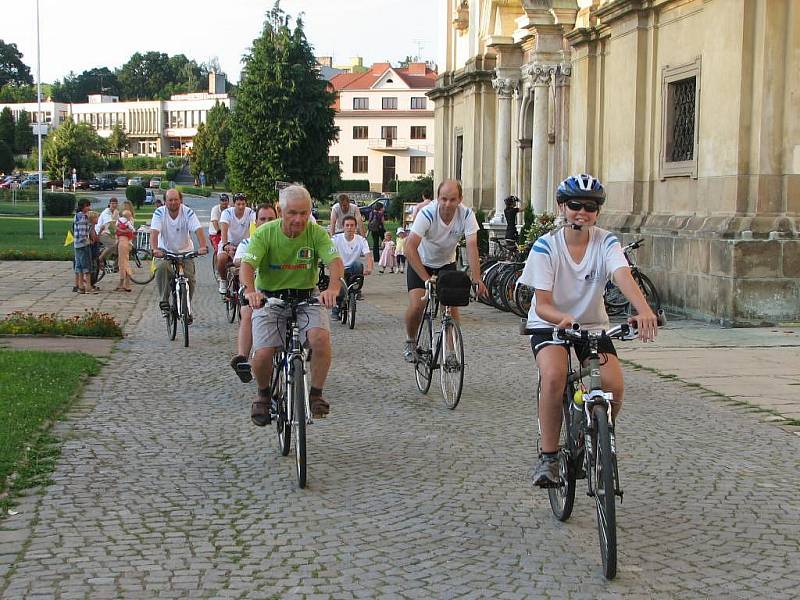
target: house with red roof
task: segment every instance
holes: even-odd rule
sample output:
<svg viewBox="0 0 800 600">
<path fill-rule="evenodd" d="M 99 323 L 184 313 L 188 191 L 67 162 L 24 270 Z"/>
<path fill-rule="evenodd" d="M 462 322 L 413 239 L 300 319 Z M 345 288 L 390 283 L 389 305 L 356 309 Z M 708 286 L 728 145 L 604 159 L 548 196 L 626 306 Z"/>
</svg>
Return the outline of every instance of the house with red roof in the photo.
<svg viewBox="0 0 800 600">
<path fill-rule="evenodd" d="M 330 146 L 329 159 L 340 163 L 343 180 L 369 179 L 371 192 L 394 192 L 398 181 L 412 180 L 434 170 L 434 104 L 426 95 L 435 85 L 437 73 L 425 63 L 412 63 L 405 67 L 394 67 L 389 63 L 375 63 L 368 71 L 361 73 L 340 73 L 329 80 L 338 96 L 334 105 L 336 112 L 335 121 L 340 130 L 339 139 Z"/>
</svg>

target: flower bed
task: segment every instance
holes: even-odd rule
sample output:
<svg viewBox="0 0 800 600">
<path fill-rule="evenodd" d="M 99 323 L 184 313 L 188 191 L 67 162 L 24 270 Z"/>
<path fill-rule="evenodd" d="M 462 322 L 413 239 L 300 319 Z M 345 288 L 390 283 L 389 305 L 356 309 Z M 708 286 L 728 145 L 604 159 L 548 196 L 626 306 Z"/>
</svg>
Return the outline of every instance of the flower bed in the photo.
<svg viewBox="0 0 800 600">
<path fill-rule="evenodd" d="M 40 335 L 63 336 L 98 337 L 122 337 L 123 333 L 121 327 L 111 315 L 94 310 L 86 310 L 83 315 L 64 318 L 60 317 L 53 313 L 39 315 L 17 311 L 0 320 L 0 335 Z"/>
</svg>

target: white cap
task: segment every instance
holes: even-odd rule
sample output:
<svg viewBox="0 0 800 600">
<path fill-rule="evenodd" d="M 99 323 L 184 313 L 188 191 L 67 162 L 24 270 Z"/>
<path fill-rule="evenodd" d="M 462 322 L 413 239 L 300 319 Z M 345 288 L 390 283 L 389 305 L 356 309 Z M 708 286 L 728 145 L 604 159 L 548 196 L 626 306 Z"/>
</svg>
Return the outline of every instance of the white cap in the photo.
<svg viewBox="0 0 800 600">
<path fill-rule="evenodd" d="M 401 227 L 399 227 L 396 232 L 396 235 L 399 235 L 401 233 L 405 233 L 405 229 Z"/>
</svg>

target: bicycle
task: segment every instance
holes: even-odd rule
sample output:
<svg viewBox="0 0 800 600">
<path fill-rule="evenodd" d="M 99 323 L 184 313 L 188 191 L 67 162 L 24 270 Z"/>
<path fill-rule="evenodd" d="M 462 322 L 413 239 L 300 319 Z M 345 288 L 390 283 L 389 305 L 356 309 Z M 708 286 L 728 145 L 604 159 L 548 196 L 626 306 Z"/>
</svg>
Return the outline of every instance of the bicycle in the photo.
<svg viewBox="0 0 800 600">
<path fill-rule="evenodd" d="M 653 282 L 640 270 L 635 260 L 634 253 L 643 243 L 645 239 L 640 239 L 623 247 L 623 251 L 630 268 L 633 277 L 654 312 L 661 309 L 661 300 Z M 604 298 L 606 309 L 609 315 L 630 314 L 631 306 L 629 301 L 613 282 L 609 281 L 606 286 Z"/>
<path fill-rule="evenodd" d="M 173 274 L 170 284 L 169 307 L 165 312 L 165 317 L 168 335 L 170 340 L 175 340 L 177 333 L 177 324 L 181 321 L 183 330 L 184 348 L 189 346 L 189 326 L 192 320 L 189 290 L 189 282 L 184 270 L 184 261 L 198 256 L 197 251 L 177 254 L 165 253 L 164 259 L 171 262 L 173 269 Z"/>
<path fill-rule="evenodd" d="M 309 396 L 310 384 L 308 378 L 309 370 L 306 366 L 311 357 L 311 351 L 304 348 L 300 341 L 300 331 L 297 308 L 320 304 L 317 298 L 306 299 L 267 297 L 266 305 L 289 308 L 291 312 L 286 319 L 285 339 L 283 349 L 277 350 L 273 356 L 273 368 L 271 392 L 272 405 L 276 407 L 275 415 L 279 449 L 282 456 L 288 456 L 292 441 L 294 441 L 296 470 L 299 488 L 306 488 L 307 475 L 306 426 L 312 424 Z"/>
<path fill-rule="evenodd" d="M 436 334 L 436 343 L 434 347 L 434 321 L 438 315 L 441 299 L 438 292 L 436 280 L 451 272 L 447 270 L 438 277 L 434 276 L 425 282 L 425 294 L 422 299 L 426 304 L 416 336 L 415 380 L 420 393 L 427 394 L 430 387 L 434 370 L 440 369 L 440 384 L 445 406 L 453 411 L 458 404 L 462 395 L 464 372 L 464 349 L 462 333 L 458 321 L 451 315 L 451 306 L 468 306 L 470 291 L 472 287 L 468 274 L 458 271 L 452 271 L 457 276 L 466 280 L 466 286 L 459 286 L 451 299 L 449 297 L 442 313 L 440 327 Z"/>
<path fill-rule="evenodd" d="M 151 268 L 152 253 L 149 248 L 139 247 L 132 245 L 129 256 L 130 279 L 135 283 L 141 285 L 145 285 L 154 279 L 155 273 Z M 98 257 L 93 257 L 92 262 L 92 270 L 91 277 L 93 285 L 101 281 L 106 274 L 113 274 L 119 272 L 117 255 L 109 255 L 103 261 L 102 268 Z"/>
<path fill-rule="evenodd" d="M 560 483 L 556 486 L 547 489 L 552 512 L 562 523 L 571 516 L 574 504 L 577 479 L 587 479 L 587 495 L 595 498 L 599 540 L 604 577 L 612 580 L 616 575 L 617 565 L 616 511 L 615 496 L 624 497 L 619 481 L 614 424 L 611 414 L 612 393 L 603 390 L 600 375 L 601 360 L 598 351 L 598 346 L 602 338 L 629 340 L 636 338 L 636 330 L 627 323 L 621 323 L 606 331 L 584 331 L 576 324 L 570 329 L 549 328 L 545 329 L 523 329 L 522 334 L 544 334 L 566 343 L 568 351 L 568 373 L 562 403 L 562 419 L 558 450 Z M 573 366 L 571 349 L 574 341 L 586 341 L 589 347 L 588 364 L 576 370 Z M 659 311 L 658 325 L 666 324 L 666 317 Z M 588 385 L 583 384 L 588 377 Z"/>
<path fill-rule="evenodd" d="M 226 290 L 223 299 L 225 305 L 227 321 L 232 324 L 238 316 L 241 322 L 241 312 L 242 298 L 240 290 L 241 287 L 239 279 L 239 268 L 234 266 L 229 266 L 226 276 Z"/>
<path fill-rule="evenodd" d="M 343 291 L 343 295 L 341 303 L 339 307 L 339 319 L 342 324 L 347 324 L 350 329 L 354 329 L 355 324 L 358 295 L 363 286 L 364 280 L 364 275 L 347 275 L 346 273 L 344 278 L 340 279 Z"/>
</svg>

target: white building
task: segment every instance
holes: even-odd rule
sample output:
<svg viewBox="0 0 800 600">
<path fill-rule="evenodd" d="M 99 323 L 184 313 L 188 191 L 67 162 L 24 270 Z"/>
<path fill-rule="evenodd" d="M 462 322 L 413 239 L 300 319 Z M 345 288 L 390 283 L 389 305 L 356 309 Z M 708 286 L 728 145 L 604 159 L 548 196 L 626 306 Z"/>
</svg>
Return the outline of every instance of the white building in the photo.
<svg viewBox="0 0 800 600">
<path fill-rule="evenodd" d="M 395 191 L 396 181 L 412 180 L 433 170 L 434 164 L 434 104 L 425 94 L 434 88 L 437 74 L 424 63 L 412 63 L 406 68 L 394 68 L 388 63 L 375 63 L 369 71 L 362 73 L 343 73 L 332 78 L 330 82 L 337 93 L 335 123 L 340 128 L 339 139 L 330 146 L 329 159 L 340 163 L 343 180 L 369 179 L 371 191 Z"/>
<path fill-rule="evenodd" d="M 192 139 L 196 135 L 198 124 L 206 122 L 208 111 L 219 102 L 231 109 L 233 101 L 224 91 L 224 77 L 214 73 L 209 73 L 209 92 L 174 95 L 168 100 L 120 102 L 116 96 L 90 95 L 87 103 L 61 103 L 48 101 L 42 103 L 43 122 L 47 124 L 48 131 L 58 128 L 68 117 L 77 123 L 88 123 L 103 137 L 108 137 L 117 123 L 122 125 L 129 139 L 129 153 L 135 155 L 161 156 L 186 154 L 192 148 Z M 38 119 L 37 102 L 13 104 L 0 104 L 0 110 L 9 106 L 16 121 L 21 111 L 28 112 L 34 130 Z"/>
</svg>

